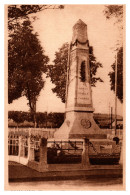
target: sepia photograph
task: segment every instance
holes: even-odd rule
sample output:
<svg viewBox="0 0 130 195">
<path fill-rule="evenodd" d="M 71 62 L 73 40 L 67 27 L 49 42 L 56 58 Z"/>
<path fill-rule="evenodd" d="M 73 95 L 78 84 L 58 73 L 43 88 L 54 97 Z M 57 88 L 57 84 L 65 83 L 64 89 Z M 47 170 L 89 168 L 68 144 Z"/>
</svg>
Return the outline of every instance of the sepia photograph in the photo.
<svg viewBox="0 0 130 195">
<path fill-rule="evenodd" d="M 68 190 L 73 191 L 125 191 L 125 178 L 126 174 L 125 161 L 126 140 L 125 127 L 125 18 L 125 4 L 36 4 L 4 4 L 5 18 L 5 115 L 6 120 L 5 125 L 5 190 L 12 191 L 26 190 L 33 191 L 64 191 Z"/>
</svg>

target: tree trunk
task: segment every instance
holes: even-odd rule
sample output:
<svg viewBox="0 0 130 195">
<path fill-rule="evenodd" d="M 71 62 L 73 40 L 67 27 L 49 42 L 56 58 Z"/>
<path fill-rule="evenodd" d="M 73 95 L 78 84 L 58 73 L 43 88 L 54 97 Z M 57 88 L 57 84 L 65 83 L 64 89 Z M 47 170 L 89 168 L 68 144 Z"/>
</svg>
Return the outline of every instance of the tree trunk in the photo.
<svg viewBox="0 0 130 195">
<path fill-rule="evenodd" d="M 36 117 L 36 112 L 34 112 L 34 117 L 33 115 L 34 121 L 34 128 L 38 127 L 37 126 Z"/>
<path fill-rule="evenodd" d="M 33 116 L 34 127 L 35 129 L 37 125 L 36 120 L 36 98 L 31 98 L 30 90 L 28 81 L 27 84 L 27 94 L 29 102 L 29 105 L 31 113 Z"/>
<path fill-rule="evenodd" d="M 34 124 L 34 128 L 38 127 L 37 126 L 36 117 L 36 102 L 35 99 L 32 103 L 32 112 Z"/>
</svg>

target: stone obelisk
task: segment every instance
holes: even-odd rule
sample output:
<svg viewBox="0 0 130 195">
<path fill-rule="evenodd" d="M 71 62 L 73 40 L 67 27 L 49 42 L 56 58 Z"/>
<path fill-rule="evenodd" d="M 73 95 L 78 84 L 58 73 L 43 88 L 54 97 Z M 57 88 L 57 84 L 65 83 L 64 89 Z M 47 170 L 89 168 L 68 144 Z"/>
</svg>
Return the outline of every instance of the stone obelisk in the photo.
<svg viewBox="0 0 130 195">
<path fill-rule="evenodd" d="M 55 132 L 54 137 L 55 138 L 65 139 L 74 138 L 85 138 L 83 137 L 92 138 L 106 138 L 106 135 L 104 135 L 98 126 L 95 122 L 93 118 L 93 110 L 94 112 L 92 101 L 91 82 L 90 77 L 89 54 L 89 45 L 87 33 L 87 25 L 81 20 L 80 20 L 74 25 L 73 30 L 73 34 L 72 41 L 70 45 L 70 49 L 69 53 L 67 71 L 66 97 L 66 118 L 62 126 Z"/>
</svg>

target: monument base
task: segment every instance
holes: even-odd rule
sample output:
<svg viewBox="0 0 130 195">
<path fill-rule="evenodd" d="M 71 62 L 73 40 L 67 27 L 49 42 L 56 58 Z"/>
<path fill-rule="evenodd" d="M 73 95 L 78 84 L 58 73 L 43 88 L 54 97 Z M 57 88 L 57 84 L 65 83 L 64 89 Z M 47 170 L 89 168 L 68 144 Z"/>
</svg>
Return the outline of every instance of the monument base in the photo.
<svg viewBox="0 0 130 195">
<path fill-rule="evenodd" d="M 66 118 L 63 124 L 54 134 L 54 138 L 61 139 L 70 139 L 68 138 L 75 139 L 81 139 L 87 137 L 85 138 L 91 139 L 89 138 L 98 139 L 105 139 L 107 138 L 107 134 L 103 134 L 105 133 L 100 129 L 96 123 L 93 118 L 93 113 L 91 112 L 87 112 L 73 111 L 69 111 L 71 112 L 66 112 Z"/>
</svg>

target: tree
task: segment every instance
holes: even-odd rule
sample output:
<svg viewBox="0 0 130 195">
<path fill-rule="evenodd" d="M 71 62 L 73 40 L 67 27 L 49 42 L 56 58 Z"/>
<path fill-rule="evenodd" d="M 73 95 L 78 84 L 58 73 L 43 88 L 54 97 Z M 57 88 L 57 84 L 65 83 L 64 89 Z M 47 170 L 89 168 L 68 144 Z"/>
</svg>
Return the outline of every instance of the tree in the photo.
<svg viewBox="0 0 130 195">
<path fill-rule="evenodd" d="M 48 75 L 51 79 L 52 83 L 56 84 L 55 85 L 55 87 L 51 90 L 60 98 L 64 104 L 65 100 L 66 84 L 67 67 L 68 55 L 68 51 L 69 45 L 68 43 L 64 43 L 61 48 L 58 49 L 60 50 L 55 53 L 54 65 L 49 65 L 47 66 L 48 70 Z M 89 60 L 91 72 L 91 84 L 94 88 L 97 81 L 103 82 L 101 78 L 97 77 L 96 76 L 97 69 L 100 67 L 102 67 L 102 64 L 96 61 L 96 58 L 93 53 L 93 47 L 89 47 Z"/>
<path fill-rule="evenodd" d="M 48 57 L 44 55 L 44 51 L 41 46 L 39 41 L 37 33 L 34 33 L 31 24 L 30 20 L 26 19 L 28 20 L 23 21 L 23 23 L 18 26 L 14 33 L 10 35 L 8 43 L 8 94 L 8 99 L 9 103 L 11 103 L 16 99 L 24 95 L 28 98 L 30 110 L 34 115 L 35 118 L 36 106 L 36 102 L 40 92 L 44 85 L 44 82 L 42 78 L 42 73 L 46 71 L 46 66 L 49 60 L 49 58 Z"/>
<path fill-rule="evenodd" d="M 44 81 L 42 79 L 42 73 L 46 71 L 45 65 L 48 63 L 49 59 L 48 57 L 44 55 L 44 51 L 42 48 L 38 39 L 38 34 L 33 32 L 33 29 L 31 25 L 33 19 L 34 22 L 37 18 L 35 14 L 46 9 L 62 9 L 65 7 L 61 5 L 8 5 L 8 31 L 9 35 L 8 48 L 8 77 L 9 75 L 8 84 L 8 99 L 10 104 L 12 101 L 24 95 L 28 98 L 31 114 L 34 115 L 34 121 L 36 121 L 36 115 L 35 117 L 36 107 L 36 102 L 39 94 L 44 85 Z"/>
<path fill-rule="evenodd" d="M 9 30 L 12 30 L 17 26 L 21 19 L 23 20 L 25 19 L 29 19 L 29 18 L 31 14 L 35 14 L 39 12 L 43 11 L 47 9 L 62 9 L 65 7 L 62 5 L 9 5 L 8 8 L 8 26 Z M 38 17 L 34 16 L 33 17 L 34 20 Z"/>
<path fill-rule="evenodd" d="M 121 102 L 122 104 L 123 100 L 123 47 L 121 47 L 117 53 L 117 89 L 118 89 L 117 92 L 117 96 Z M 113 71 L 109 72 L 108 76 L 109 75 L 110 76 L 111 90 L 115 91 L 115 64 L 116 62 L 114 62 L 111 66 Z"/>
<path fill-rule="evenodd" d="M 115 23 L 120 23 L 121 25 L 123 18 L 123 5 L 106 5 L 104 11 L 104 13 L 107 19 L 115 18 L 113 19 L 115 19 Z M 121 27 L 123 28 L 122 24 Z"/>
<path fill-rule="evenodd" d="M 62 124 L 64 121 L 64 113 L 52 113 L 52 112 L 48 114 L 48 121 L 53 125 L 50 125 L 54 127 L 52 128 L 59 128 Z"/>
<path fill-rule="evenodd" d="M 121 102 L 122 104 L 123 100 L 123 45 L 122 41 L 123 25 L 123 5 L 107 5 L 106 7 L 105 5 L 104 13 L 107 19 L 115 18 L 115 24 L 118 24 L 120 34 L 121 38 L 122 39 L 116 40 L 118 41 L 117 50 L 116 48 L 117 54 L 117 96 Z M 111 88 L 111 90 L 115 91 L 115 62 L 110 66 L 112 67 L 112 71 L 108 74 L 110 78 Z"/>
<path fill-rule="evenodd" d="M 13 120 L 13 121 L 17 123 L 17 128 L 19 124 L 19 123 L 23 123 L 26 117 L 25 118 L 25 114 L 22 113 L 24 112 L 16 111 L 9 111 L 8 116 L 8 118 Z"/>
<path fill-rule="evenodd" d="M 37 128 L 41 126 L 41 123 L 42 125 L 45 121 L 46 123 L 46 113 L 37 112 L 36 115 Z"/>
</svg>

